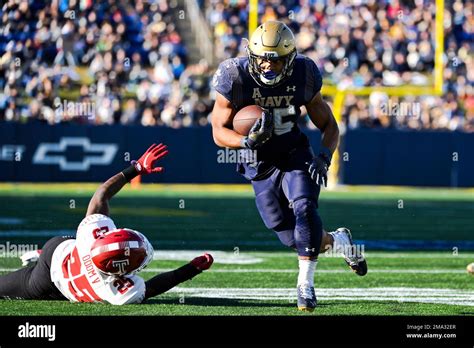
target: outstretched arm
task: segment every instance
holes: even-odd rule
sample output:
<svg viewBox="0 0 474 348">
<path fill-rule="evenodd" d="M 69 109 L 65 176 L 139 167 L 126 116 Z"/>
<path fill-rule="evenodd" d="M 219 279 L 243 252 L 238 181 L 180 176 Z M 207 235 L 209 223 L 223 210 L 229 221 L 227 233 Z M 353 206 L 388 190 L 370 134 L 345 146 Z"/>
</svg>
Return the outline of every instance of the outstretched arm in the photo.
<svg viewBox="0 0 474 348">
<path fill-rule="evenodd" d="M 213 263 L 213 259 L 212 255 L 205 253 L 204 255 L 197 257 L 187 264 L 175 270 L 160 274 L 150 279 L 145 282 L 146 285 L 145 300 L 165 292 L 179 284 L 194 277 L 203 271 L 209 269 Z"/>
<path fill-rule="evenodd" d="M 97 213 L 109 216 L 109 202 L 115 194 L 119 192 L 127 182 L 139 175 L 161 172 L 164 168 L 160 167 L 154 167 L 154 163 L 159 159 L 163 157 L 168 153 L 166 145 L 160 144 L 159 145 L 153 144 L 141 157 L 138 161 L 132 161 L 131 166 L 110 178 L 97 189 L 89 203 L 86 216 Z"/>
<path fill-rule="evenodd" d="M 122 172 L 117 174 L 110 178 L 97 189 L 89 203 L 87 212 L 86 216 L 94 214 L 101 214 L 109 216 L 109 201 L 116 193 L 120 191 L 123 186 L 128 182 L 122 173 Z"/>
</svg>

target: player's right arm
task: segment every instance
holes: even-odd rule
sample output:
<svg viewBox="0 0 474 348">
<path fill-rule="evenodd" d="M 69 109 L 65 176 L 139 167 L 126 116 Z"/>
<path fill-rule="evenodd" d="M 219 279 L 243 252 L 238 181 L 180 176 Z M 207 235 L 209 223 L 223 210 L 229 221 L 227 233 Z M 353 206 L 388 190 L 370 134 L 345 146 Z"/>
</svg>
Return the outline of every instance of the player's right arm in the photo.
<svg viewBox="0 0 474 348">
<path fill-rule="evenodd" d="M 214 261 L 212 255 L 206 253 L 203 255 L 195 258 L 187 264 L 175 270 L 159 274 L 145 282 L 146 288 L 144 298 L 144 300 L 156 296 L 169 290 L 179 284 L 190 279 L 204 271 L 210 268 Z"/>
<path fill-rule="evenodd" d="M 213 137 L 216 144 L 221 147 L 225 147 L 235 149 L 239 148 L 256 149 L 268 140 L 272 136 L 274 124 L 273 123 L 273 115 L 266 111 L 262 111 L 262 117 L 256 121 L 250 130 L 248 136 L 242 136 L 231 129 L 234 117 L 236 112 L 231 103 L 226 97 L 218 93 L 212 114 L 211 121 L 213 132 Z"/>
<path fill-rule="evenodd" d="M 241 148 L 245 137 L 232 130 L 232 123 L 236 112 L 233 107 L 231 102 L 221 94 L 217 92 L 216 95 L 217 95 L 211 117 L 212 130 L 214 142 L 221 147 L 235 148 L 233 149 Z"/>
<path fill-rule="evenodd" d="M 216 100 L 211 115 L 211 122 L 214 142 L 220 147 L 235 148 L 233 149 L 241 148 L 245 137 L 233 131 L 233 120 L 237 111 L 232 102 L 233 95 L 234 81 L 238 76 L 238 69 L 236 61 L 233 59 L 228 59 L 221 63 L 215 73 L 212 80 L 212 85 L 216 92 Z"/>
<path fill-rule="evenodd" d="M 233 130 L 233 120 L 237 111 L 233 103 L 232 104 L 234 79 L 237 79 L 239 73 L 235 60 L 230 59 L 221 63 L 213 78 L 213 86 L 216 91 L 216 99 L 211 116 L 211 122 L 214 142 L 219 146 L 235 149 L 243 148 L 256 149 L 268 140 L 272 136 L 273 130 L 273 117 L 270 113 L 263 111 L 261 119 L 257 120 L 247 136 L 242 136 Z"/>
<path fill-rule="evenodd" d="M 163 157 L 168 153 L 166 145 L 160 144 L 159 145 L 153 144 L 140 158 L 138 161 L 132 161 L 131 166 L 110 178 L 97 189 L 89 203 L 86 215 L 99 214 L 109 216 L 109 202 L 113 196 L 121 190 L 123 186 L 135 177 L 139 175 L 161 172 L 164 168 L 160 167 L 154 167 L 154 163 L 159 159 Z"/>
</svg>

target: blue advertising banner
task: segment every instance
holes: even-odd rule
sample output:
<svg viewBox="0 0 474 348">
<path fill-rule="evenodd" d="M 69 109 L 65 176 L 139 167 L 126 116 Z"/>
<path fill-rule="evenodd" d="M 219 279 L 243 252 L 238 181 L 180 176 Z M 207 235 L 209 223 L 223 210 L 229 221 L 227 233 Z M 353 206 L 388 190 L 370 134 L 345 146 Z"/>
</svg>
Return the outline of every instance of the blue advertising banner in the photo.
<svg viewBox="0 0 474 348">
<path fill-rule="evenodd" d="M 371 130 L 352 130 L 345 134 L 341 148 L 341 180 L 344 184 L 361 185 L 394 185 L 427 186 L 474 187 L 474 133 L 421 131 Z"/>
<path fill-rule="evenodd" d="M 176 129 L 161 127 L 123 126 L 119 125 L 103 126 L 87 126 L 63 124 L 54 126 L 39 124 L 1 123 L 0 128 L 0 181 L 7 182 L 101 182 L 125 168 L 132 159 L 136 159 L 154 142 L 162 142 L 168 145 L 171 154 L 161 162 L 166 171 L 158 178 L 161 183 L 247 183 L 235 170 L 234 158 L 213 143 L 211 127 L 186 128 Z M 340 183 L 356 185 L 400 185 L 469 187 L 474 186 L 474 134 L 454 132 L 443 132 L 380 130 L 349 130 L 341 137 L 340 154 Z M 316 153 L 320 140 L 320 132 L 305 130 Z M 156 181 L 154 177 L 144 177 L 143 182 Z"/>
<path fill-rule="evenodd" d="M 114 125 L 106 126 L 57 125 L 2 123 L 0 127 L 0 181 L 7 182 L 101 182 L 125 168 L 132 159 L 136 159 L 154 142 L 167 144 L 170 154 L 159 163 L 166 169 L 159 177 L 159 182 L 170 183 L 243 183 L 248 182 L 236 170 L 236 164 L 232 161 L 238 159 L 214 144 L 210 127 L 185 128 L 175 129 L 164 127 L 151 127 Z M 321 136 L 319 131 L 308 132 L 312 143 L 317 147 Z M 156 177 L 143 177 L 143 182 L 156 181 Z"/>
</svg>

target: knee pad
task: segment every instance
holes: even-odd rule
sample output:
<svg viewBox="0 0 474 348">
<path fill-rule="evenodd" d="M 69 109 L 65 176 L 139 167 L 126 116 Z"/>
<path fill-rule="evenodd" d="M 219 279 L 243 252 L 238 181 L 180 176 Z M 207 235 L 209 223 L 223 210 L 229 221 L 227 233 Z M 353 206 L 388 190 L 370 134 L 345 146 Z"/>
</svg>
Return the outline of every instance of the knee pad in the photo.
<svg viewBox="0 0 474 348">
<path fill-rule="evenodd" d="M 298 255 L 303 256 L 315 257 L 319 254 L 322 238 L 322 222 L 316 208 L 316 204 L 312 199 L 306 198 L 302 198 L 293 202 L 293 207 L 296 220 L 296 225 L 294 234 L 296 247 L 298 252 Z"/>
<path fill-rule="evenodd" d="M 292 204 L 294 212 L 296 218 L 307 218 L 316 211 L 316 201 L 315 203 L 312 199 L 306 198 L 302 198 L 292 202 Z"/>
<path fill-rule="evenodd" d="M 266 190 L 261 192 L 257 195 L 255 199 L 257 208 L 263 221 L 265 225 L 268 229 L 273 229 L 284 222 L 285 216 L 280 204 L 279 198 L 276 193 L 272 190 Z"/>
</svg>

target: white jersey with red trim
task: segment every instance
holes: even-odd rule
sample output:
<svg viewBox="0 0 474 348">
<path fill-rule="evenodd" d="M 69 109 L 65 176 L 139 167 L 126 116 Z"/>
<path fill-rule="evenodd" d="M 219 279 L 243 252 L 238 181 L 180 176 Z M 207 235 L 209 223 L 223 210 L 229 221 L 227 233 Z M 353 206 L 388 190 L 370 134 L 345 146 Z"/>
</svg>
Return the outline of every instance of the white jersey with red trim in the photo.
<svg viewBox="0 0 474 348">
<path fill-rule="evenodd" d="M 115 276 L 109 276 L 100 272 L 92 262 L 91 253 L 91 247 L 98 236 L 105 232 L 116 229 L 114 222 L 107 216 L 100 214 L 93 214 L 84 218 L 77 229 L 76 239 L 67 240 L 59 245 L 53 253 L 51 265 L 51 279 L 64 296 L 73 302 L 102 302 L 117 305 L 140 303 L 145 299 L 145 281 L 140 277 L 135 275 L 119 277 Z"/>
</svg>

